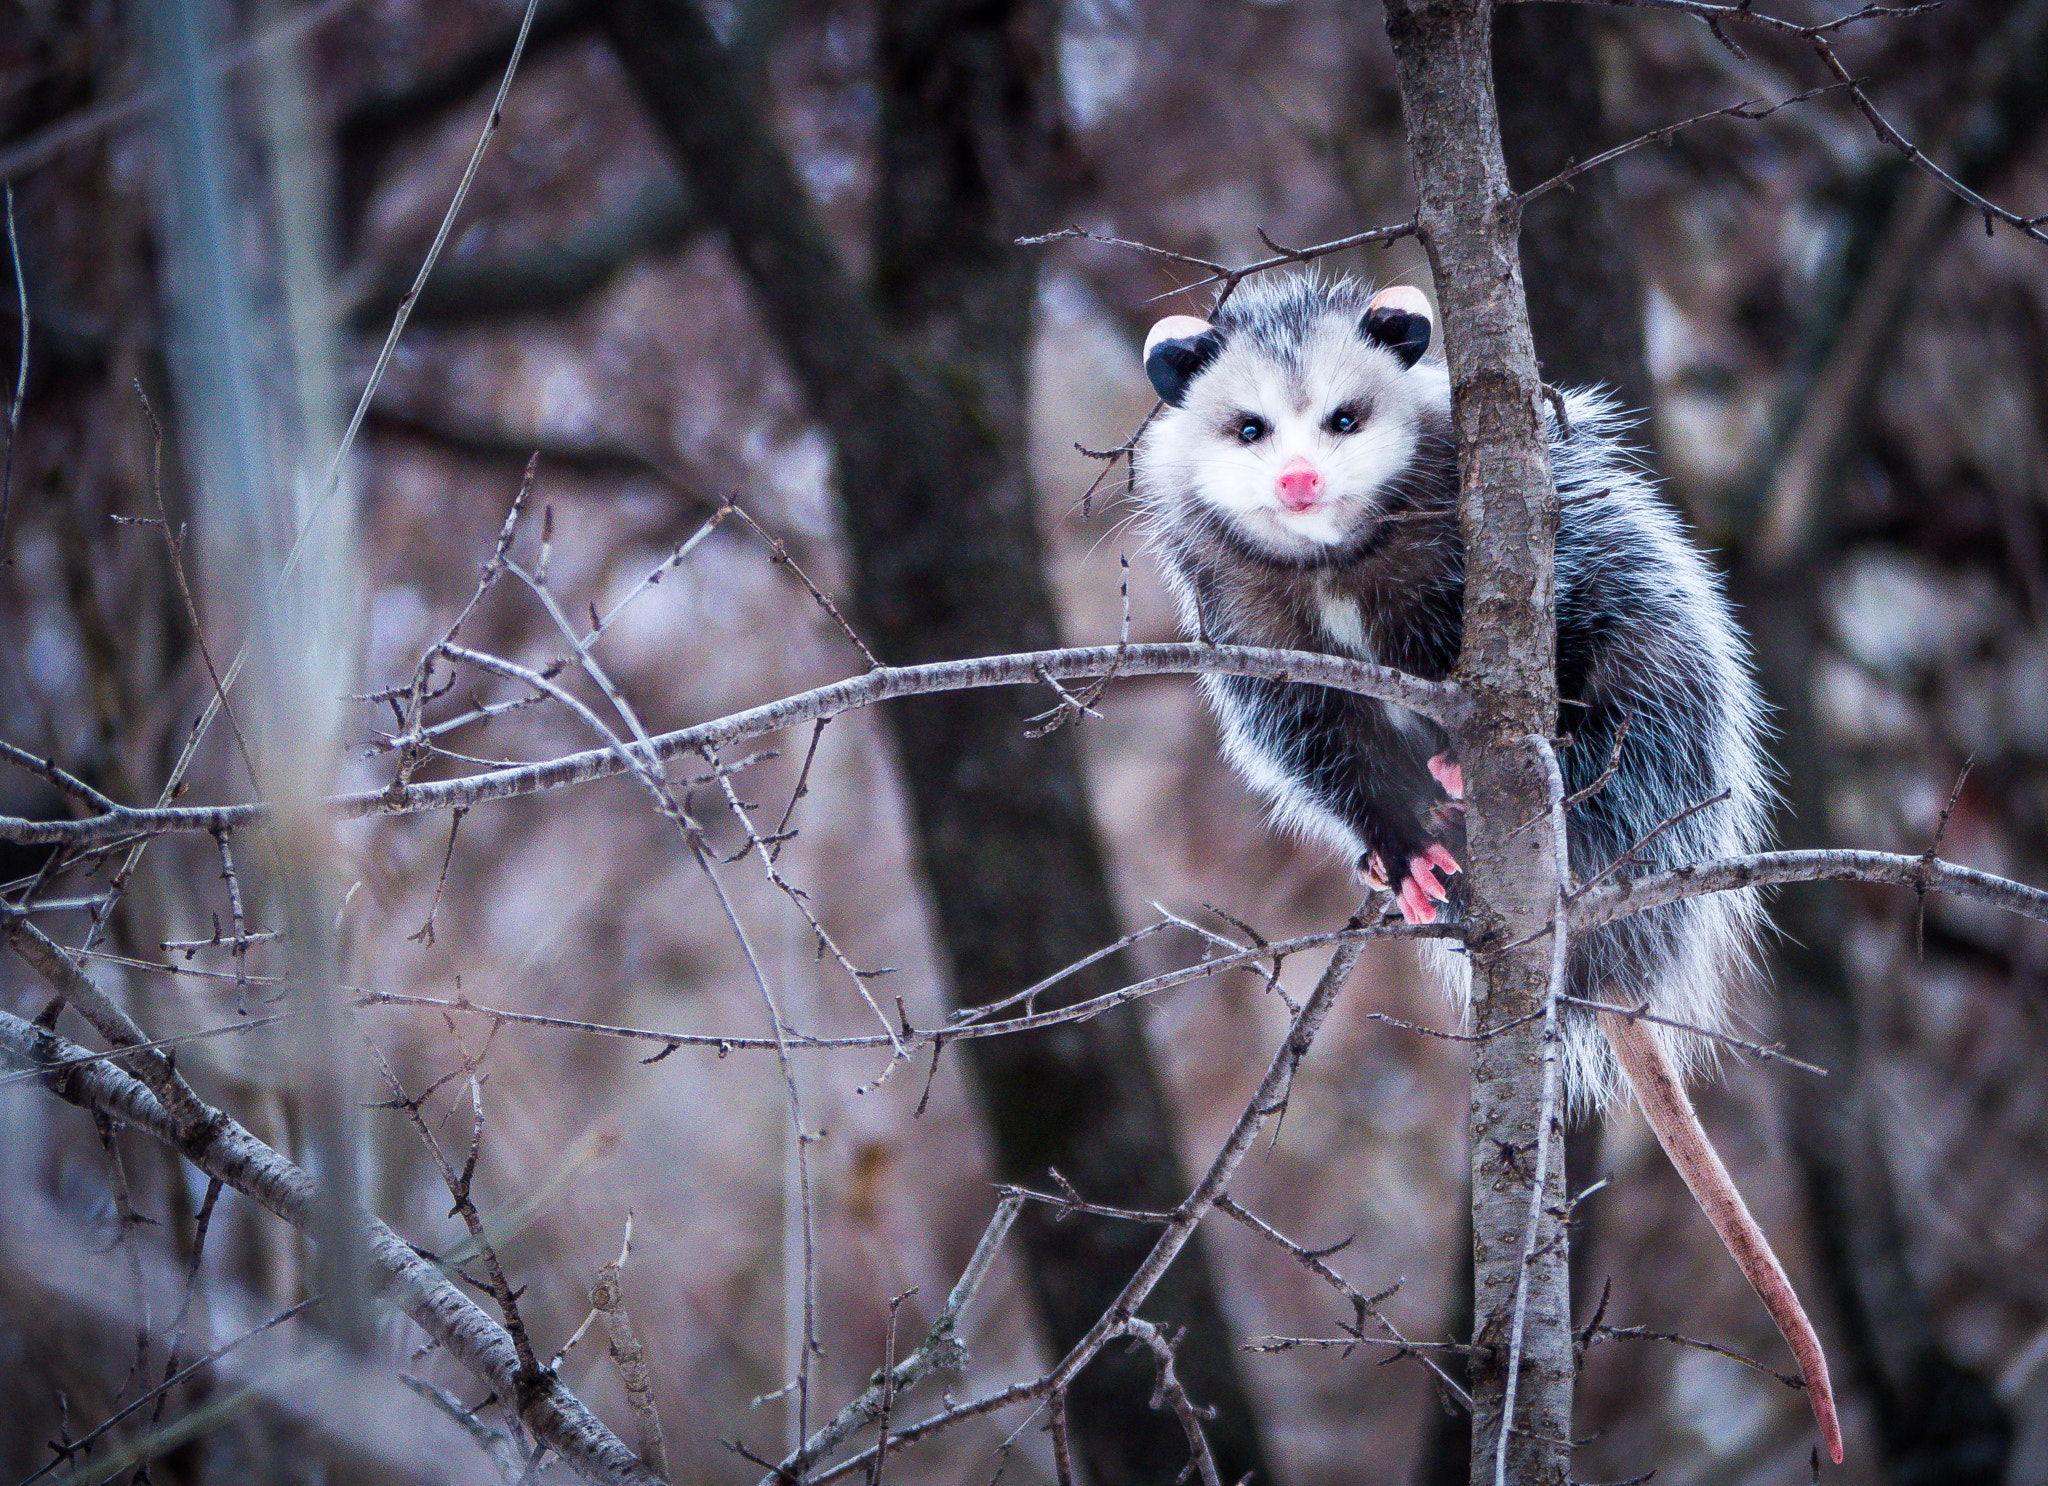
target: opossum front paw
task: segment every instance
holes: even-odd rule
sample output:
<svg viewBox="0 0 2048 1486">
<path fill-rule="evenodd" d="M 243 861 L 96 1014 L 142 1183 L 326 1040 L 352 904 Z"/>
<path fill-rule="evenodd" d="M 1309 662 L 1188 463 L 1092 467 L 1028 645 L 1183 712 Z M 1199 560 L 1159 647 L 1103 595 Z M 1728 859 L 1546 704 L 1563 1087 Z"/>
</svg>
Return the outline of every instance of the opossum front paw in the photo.
<svg viewBox="0 0 2048 1486">
<path fill-rule="evenodd" d="M 1461 764 L 1446 750 L 1430 758 L 1427 763 L 1428 770 L 1452 802 L 1463 803 L 1464 789 Z"/>
<path fill-rule="evenodd" d="M 1440 843 L 1431 842 L 1421 853 L 1410 856 L 1396 894 L 1396 902 L 1405 921 L 1411 924 L 1433 924 L 1438 918 L 1438 905 L 1449 901 L 1449 892 L 1443 879 L 1458 874 L 1462 869 L 1450 851 Z M 1384 859 L 1378 851 L 1369 851 L 1360 860 L 1358 871 L 1363 883 L 1376 890 L 1387 890 L 1392 884 Z"/>
</svg>

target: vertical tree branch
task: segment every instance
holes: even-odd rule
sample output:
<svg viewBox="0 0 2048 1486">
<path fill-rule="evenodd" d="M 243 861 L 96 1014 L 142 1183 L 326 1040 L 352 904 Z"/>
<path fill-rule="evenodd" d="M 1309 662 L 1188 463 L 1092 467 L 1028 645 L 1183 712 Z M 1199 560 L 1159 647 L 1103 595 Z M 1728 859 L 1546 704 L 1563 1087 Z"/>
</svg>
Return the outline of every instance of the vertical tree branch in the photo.
<svg viewBox="0 0 2048 1486">
<path fill-rule="evenodd" d="M 1435 272 L 1452 384 L 1466 572 L 1463 648 L 1457 673 L 1475 705 L 1455 741 L 1466 773 L 1473 1007 L 1479 1032 L 1508 1027 L 1474 1051 L 1471 1134 L 1475 1278 L 1474 1463 L 1489 1476 L 1525 1484 L 1567 1479 L 1573 1378 L 1562 1162 L 1543 1162 L 1544 1193 L 1531 1202 L 1538 1137 L 1544 1126 L 1542 1009 L 1550 992 L 1553 920 L 1559 887 L 1556 844 L 1541 832 L 1516 832 L 1517 823 L 1551 816 L 1551 790 L 1540 741 L 1556 733 L 1554 562 L 1557 508 L 1540 413 L 1541 395 L 1518 260 L 1519 211 L 1507 181 L 1492 87 L 1489 0 L 1390 0 L 1387 24 L 1401 86 L 1417 189 L 1419 233 Z M 1504 1421 L 1509 1337 L 1519 1309 L 1525 1342 L 1516 1367 L 1516 1415 Z"/>
</svg>

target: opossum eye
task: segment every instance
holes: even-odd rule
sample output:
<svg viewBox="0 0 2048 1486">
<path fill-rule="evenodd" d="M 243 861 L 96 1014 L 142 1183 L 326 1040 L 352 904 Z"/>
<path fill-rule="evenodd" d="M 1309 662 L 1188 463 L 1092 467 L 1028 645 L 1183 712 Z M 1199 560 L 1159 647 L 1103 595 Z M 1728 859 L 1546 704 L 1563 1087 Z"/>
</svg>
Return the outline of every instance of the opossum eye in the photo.
<svg viewBox="0 0 2048 1486">
<path fill-rule="evenodd" d="M 1244 415 L 1237 421 L 1234 432 L 1241 444 L 1248 445 L 1257 443 L 1270 431 L 1270 427 L 1263 419 L 1249 415 Z"/>
<path fill-rule="evenodd" d="M 1354 406 L 1348 405 L 1337 408 L 1325 421 L 1324 428 L 1331 433 L 1341 435 L 1350 434 L 1362 426 L 1364 419 L 1362 411 Z"/>
</svg>

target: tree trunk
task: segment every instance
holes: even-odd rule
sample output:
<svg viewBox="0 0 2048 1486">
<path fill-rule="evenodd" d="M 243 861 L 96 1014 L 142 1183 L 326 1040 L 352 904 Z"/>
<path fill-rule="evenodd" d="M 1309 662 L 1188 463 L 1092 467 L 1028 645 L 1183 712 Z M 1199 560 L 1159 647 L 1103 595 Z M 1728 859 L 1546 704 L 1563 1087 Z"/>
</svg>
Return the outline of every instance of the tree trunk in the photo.
<svg viewBox="0 0 2048 1486">
<path fill-rule="evenodd" d="M 1058 633 L 1025 462 L 1023 397 L 1036 288 L 1033 264 L 1011 246 L 1006 197 L 1044 142 L 1053 85 L 1050 17 L 1036 4 L 921 3 L 884 7 L 879 49 L 882 171 L 872 299 L 853 286 L 700 14 L 688 0 L 611 0 L 607 19 L 616 50 L 707 209 L 723 224 L 771 329 L 838 448 L 843 520 L 855 566 L 855 621 L 884 660 L 904 663 L 1057 645 Z M 1120 937 L 1073 731 L 1027 739 L 1025 718 L 1049 699 L 1003 689 L 910 699 L 889 711 L 953 994 L 967 1006 L 1016 991 Z M 1091 1199 L 1146 1209 L 1172 1208 L 1187 1194 L 1166 1105 L 1138 1019 L 1118 1013 L 1025 1036 L 977 1041 L 968 1051 L 1004 1179 L 1041 1184 L 1054 1166 Z M 1071 1391 L 1071 1419 L 1096 1486 L 1170 1481 L 1188 1461 L 1187 1443 L 1173 1415 L 1150 1407 L 1154 1366 L 1145 1354 L 1117 1348 L 1084 1370 Z M 1033 1207 L 1019 1224 L 1050 1349 L 1065 1351 L 1113 1302 L 1155 1238 L 1145 1226 L 1076 1216 L 1059 1223 Z M 1225 1479 L 1271 1479 L 1208 1269 L 1198 1256 L 1169 1274 L 1147 1307 L 1152 1320 L 1186 1330 L 1177 1371 L 1196 1401 L 1217 1411 L 1207 1431 Z M 1127 956 L 1108 956 L 1043 998 L 1047 1008 L 1101 993 L 1136 978 Z"/>
<path fill-rule="evenodd" d="M 1434 270 L 1451 378 L 1466 570 L 1463 647 L 1455 676 L 1471 696 L 1471 718 L 1454 735 L 1467 781 L 1467 870 L 1473 895 L 1468 927 L 1476 1030 L 1507 1028 L 1474 1049 L 1471 1128 L 1477 1356 L 1472 1367 L 1474 1476 L 1544 1486 L 1567 1480 L 1573 1378 L 1561 1123 L 1544 1062 L 1555 1041 L 1541 1014 L 1551 991 L 1561 845 L 1551 831 L 1516 830 L 1524 821 L 1551 819 L 1554 795 L 1547 741 L 1556 733 L 1554 552 L 1558 513 L 1540 414 L 1541 394 L 1518 259 L 1519 208 L 1508 187 L 1492 85 L 1489 0 L 1389 0 L 1387 21 L 1404 103 L 1422 239 Z"/>
</svg>

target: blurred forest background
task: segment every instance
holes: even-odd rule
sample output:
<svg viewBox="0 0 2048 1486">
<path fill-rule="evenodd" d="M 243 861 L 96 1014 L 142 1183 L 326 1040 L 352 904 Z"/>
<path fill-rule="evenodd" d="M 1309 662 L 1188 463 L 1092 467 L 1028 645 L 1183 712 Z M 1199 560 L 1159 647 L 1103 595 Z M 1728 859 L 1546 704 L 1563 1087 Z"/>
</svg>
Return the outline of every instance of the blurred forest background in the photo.
<svg viewBox="0 0 2048 1486">
<path fill-rule="evenodd" d="M 610 609 L 732 497 L 892 663 L 1118 638 L 1127 555 L 1131 638 L 1175 637 L 1115 471 L 1076 452 L 1122 444 L 1151 405 L 1136 347 L 1199 271 L 1093 241 L 1011 245 L 1069 224 L 1235 265 L 1411 214 L 1399 101 L 1378 8 L 1332 1 L 544 0 L 493 139 L 306 554 L 324 630 L 264 642 L 321 670 L 305 789 L 377 789 L 393 777 L 391 705 L 333 699 L 402 686 L 471 594 L 532 453 L 539 468 L 515 550 L 575 621 Z M 1963 770 L 1942 854 L 2028 883 L 2048 878 L 2048 248 L 1960 208 L 1832 95 L 1644 147 L 1531 207 L 1524 258 L 1546 378 L 1619 387 L 1669 493 L 1728 571 L 1782 725 L 1786 844 L 1925 851 Z M 504 0 L 339 0 L 171 6 L 0 0 L 0 141 L 30 327 L 0 542 L 0 736 L 126 803 L 155 802 L 229 656 L 266 624 L 294 508 L 267 488 L 249 510 L 203 487 L 221 376 L 254 389 L 252 440 L 303 504 L 326 465 L 475 146 L 523 9 Z M 772 1053 L 658 1046 L 383 1005 L 179 1046 L 176 1065 L 212 1100 L 437 1253 L 461 1241 L 442 1180 L 354 1028 L 416 1093 L 489 1045 L 476 1191 L 540 1352 L 566 1341 L 634 1214 L 626 1283 L 678 1481 L 751 1481 L 801 1437 L 791 1380 L 804 1344 L 806 1182 L 816 1251 L 811 1426 L 865 1387 L 889 1337 L 921 1337 L 1011 1180 L 1135 1208 L 1171 1207 L 1237 1117 L 1289 1015 L 1261 973 L 1233 970 L 1093 1022 L 895 1068 L 879 1052 L 794 1051 L 806 1169 Z M 1821 885 L 1783 893 L 1770 983 L 1749 1024 L 1828 1075 L 1736 1060 L 1700 1098 L 1709 1129 L 1814 1310 L 1845 1399 L 1849 1482 L 2048 1483 L 2048 941 L 2039 926 L 1952 901 Z M 885 1008 L 927 1027 L 1172 912 L 1277 938 L 1336 927 L 1358 904 L 1345 866 L 1269 831 L 1185 677 L 1118 682 L 1077 727 L 1025 737 L 1051 693 L 965 693 L 790 731 L 732 780 L 764 836 L 804 781 L 776 866 Z M 176 1336 L 187 1362 L 313 1293 L 318 1266 L 304 1237 L 227 1192 L 187 1285 L 204 1179 L 13 1076 L 0 1085 L 0 1474 L 177 1482 L 494 1480 L 491 1459 L 398 1373 L 474 1405 L 480 1386 L 387 1311 L 365 1336 L 315 1313 L 253 1339 L 70 1457 L 57 1453 L 156 1384 Z M 314 923 L 339 985 L 666 1030 L 760 1037 L 762 1000 L 703 870 L 629 779 L 442 815 L 355 820 L 337 828 L 299 909 L 258 834 L 237 834 L 250 931 Z M 1368 1018 L 1449 1024 L 1405 949 L 1372 949 L 1234 1197 L 1331 1261 L 1416 1339 L 1469 1327 L 1462 1050 Z M 1159 1300 L 1226 1463 L 1292 1484 L 1457 1481 L 1465 1428 L 1412 1359 L 1271 1339 L 1335 1336 L 1350 1307 L 1280 1250 L 1217 1220 Z M 1498 12 L 1500 97 L 1517 184 L 1687 115 L 1829 82 L 1805 47 L 1641 9 L 1516 5 Z M 155 843 L 115 895 L 123 852 L 58 863 L 46 847 L 0 846 L 0 890 L 159 1038 L 291 1010 L 295 962 L 268 940 L 236 952 L 220 853 L 202 834 Z M 683 727 L 859 671 L 864 658 L 765 539 L 730 517 L 613 621 L 595 652 L 651 731 Z M 1959 1 L 1846 30 L 1841 54 L 1895 121 L 1971 186 L 2021 212 L 2048 211 L 2048 2 Z M 1799 1393 L 1709 1351 L 1610 1337 L 1585 1354 L 1577 1478 L 1692 1483 L 1806 1481 L 1810 1421 Z M 1607 1177 L 1574 1237 L 1581 1316 L 1708 1339 L 1784 1369 L 1780 1341 L 1632 1112 L 1573 1136 L 1574 1186 Z M 1041 1374 L 1145 1252 L 1144 1227 L 1029 1212 L 962 1326 L 974 1360 L 961 1396 Z M 789 1024 L 820 1036 L 874 1032 L 874 1013 L 752 856 L 717 868 Z M 1075 1417 L 1098 1482 L 1173 1480 L 1178 1424 L 1141 1438 L 1153 1363 L 1119 1343 Z M 1052 1481 L 1049 1436 L 1020 1408 L 966 1423 L 889 1461 L 896 1481 Z M 419 779 L 592 746 L 569 710 L 542 705 L 439 735 Z M 463 643 L 540 668 L 564 643 L 542 603 L 507 579 L 465 623 Z M 1127 947 L 1074 996 L 1194 962 L 1205 944 L 1177 928 Z M 181 804 L 250 797 L 233 733 L 206 733 Z M 561 1377 L 619 1430 L 631 1419 L 603 1344 L 583 1342 Z M 55 820 L 80 809 L 32 770 L 0 767 L 0 814 Z M 202 653 L 167 550 L 139 381 L 166 430 L 161 491 L 205 629 Z M 204 158 L 239 281 L 209 279 L 190 162 Z M 247 322 L 213 373 L 189 349 L 217 287 Z M 1323 267 L 1429 287 L 1410 240 Z M 715 780 L 687 797 L 722 857 L 749 843 Z M 33 1018 L 51 990 L 16 954 L 0 959 L 0 1007 Z M 460 1077 L 422 1110 L 459 1159 L 471 1117 Z M 523 690 L 466 670 L 429 719 Z M 0 288 L 6 392 L 20 319 L 10 257 Z M 225 135 L 173 87 L 180 45 Z"/>
</svg>

